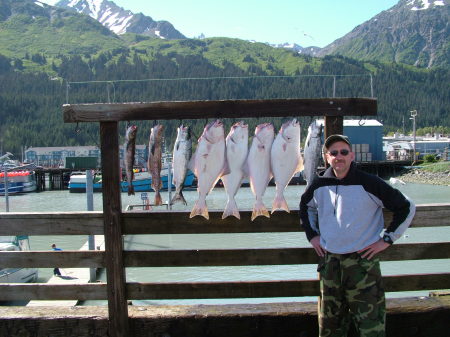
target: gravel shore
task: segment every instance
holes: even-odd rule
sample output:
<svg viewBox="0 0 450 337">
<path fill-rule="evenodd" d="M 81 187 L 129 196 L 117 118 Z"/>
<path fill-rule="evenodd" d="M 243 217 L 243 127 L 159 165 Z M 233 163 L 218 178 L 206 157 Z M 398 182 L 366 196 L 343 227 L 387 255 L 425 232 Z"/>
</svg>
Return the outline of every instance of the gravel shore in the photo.
<svg viewBox="0 0 450 337">
<path fill-rule="evenodd" d="M 445 172 L 439 172 L 435 173 L 424 170 L 418 169 L 412 169 L 396 177 L 405 182 L 414 183 L 418 183 L 438 185 L 445 185 L 450 186 L 450 170 Z"/>
</svg>

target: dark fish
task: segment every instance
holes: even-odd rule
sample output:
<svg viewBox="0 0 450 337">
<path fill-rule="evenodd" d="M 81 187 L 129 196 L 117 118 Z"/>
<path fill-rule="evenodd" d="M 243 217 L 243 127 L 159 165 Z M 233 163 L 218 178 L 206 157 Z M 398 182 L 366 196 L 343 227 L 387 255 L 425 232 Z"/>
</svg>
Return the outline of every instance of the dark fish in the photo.
<svg viewBox="0 0 450 337">
<path fill-rule="evenodd" d="M 160 190 L 162 187 L 161 175 L 162 161 L 162 140 L 163 136 L 164 126 L 160 124 L 156 124 L 151 130 L 149 145 L 148 170 L 152 177 L 152 181 L 151 186 L 155 192 L 155 196 L 154 205 L 162 205 L 162 200 Z"/>
<path fill-rule="evenodd" d="M 128 187 L 128 195 L 134 195 L 134 188 L 132 184 L 134 177 L 133 167 L 135 159 L 135 145 L 137 130 L 137 126 L 132 125 L 127 128 L 124 147 L 125 152 L 124 159 L 124 164 L 126 172 L 127 181 Z"/>
</svg>

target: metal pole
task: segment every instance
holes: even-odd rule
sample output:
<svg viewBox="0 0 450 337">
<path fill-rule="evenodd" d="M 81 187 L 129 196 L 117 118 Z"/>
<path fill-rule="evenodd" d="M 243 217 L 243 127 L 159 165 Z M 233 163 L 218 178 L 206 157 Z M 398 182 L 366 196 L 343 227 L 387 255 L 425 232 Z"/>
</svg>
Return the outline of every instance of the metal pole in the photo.
<svg viewBox="0 0 450 337">
<path fill-rule="evenodd" d="M 333 76 L 333 97 L 336 97 L 336 76 Z"/>
<path fill-rule="evenodd" d="M 92 211 L 94 210 L 93 201 L 93 178 L 92 171 L 90 170 L 86 170 L 86 189 L 87 205 L 87 209 L 88 211 Z M 95 250 L 95 236 L 93 235 L 89 235 L 88 240 L 88 249 L 91 250 Z M 96 280 L 96 268 L 90 268 L 90 282 L 95 282 Z"/>
<path fill-rule="evenodd" d="M 172 180 L 171 173 L 171 163 L 169 159 L 167 161 L 168 179 L 168 198 L 169 210 L 173 209 L 172 208 L 171 201 L 172 198 L 171 197 L 172 192 L 171 194 L 171 190 Z"/>
<path fill-rule="evenodd" d="M 370 76 L 370 80 L 371 94 L 371 98 L 375 97 L 374 96 L 373 83 L 373 77 L 371 73 Z"/>
<path fill-rule="evenodd" d="M 4 171 L 3 169 L 4 175 L 4 180 L 5 196 L 5 200 L 6 212 L 9 212 L 9 202 L 8 187 L 8 183 L 7 170 L 4 166 Z"/>
<path fill-rule="evenodd" d="M 414 150 L 413 159 L 414 163 L 415 163 L 417 159 L 416 152 L 416 122 L 417 110 L 413 110 L 409 112 L 411 112 L 411 116 L 413 121 L 413 152 Z"/>
</svg>

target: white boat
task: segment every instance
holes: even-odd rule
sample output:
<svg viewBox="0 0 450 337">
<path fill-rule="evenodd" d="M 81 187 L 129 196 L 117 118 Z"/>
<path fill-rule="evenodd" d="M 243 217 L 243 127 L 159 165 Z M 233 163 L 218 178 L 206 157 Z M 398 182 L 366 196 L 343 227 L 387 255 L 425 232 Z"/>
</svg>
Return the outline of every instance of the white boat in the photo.
<svg viewBox="0 0 450 337">
<path fill-rule="evenodd" d="M 2 268 L 0 265 L 0 283 L 20 283 L 33 282 L 37 280 L 38 276 L 38 268 Z M 0 236 L 0 251 L 29 251 L 30 249 L 28 236 Z"/>
<path fill-rule="evenodd" d="M 26 170 L 27 171 L 13 171 L 7 172 L 8 188 L 8 194 L 25 193 L 32 192 L 36 191 L 37 187 L 35 175 L 35 172 Z M 0 172 L 0 195 L 5 195 L 5 185 L 4 172 Z"/>
<path fill-rule="evenodd" d="M 71 174 L 68 187 L 70 193 L 85 193 L 86 191 L 86 173 L 84 172 L 75 172 Z M 97 174 L 93 175 L 93 191 L 96 192 L 101 192 L 102 190 L 102 184 L 101 182 L 102 178 L 100 174 Z"/>
</svg>

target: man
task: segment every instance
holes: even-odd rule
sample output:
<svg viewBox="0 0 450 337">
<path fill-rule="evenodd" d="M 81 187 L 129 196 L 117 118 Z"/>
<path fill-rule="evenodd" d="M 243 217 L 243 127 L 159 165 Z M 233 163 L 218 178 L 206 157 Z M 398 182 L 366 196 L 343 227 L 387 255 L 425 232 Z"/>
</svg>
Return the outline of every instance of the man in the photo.
<svg viewBox="0 0 450 337">
<path fill-rule="evenodd" d="M 379 261 L 377 254 L 392 245 L 395 240 L 399 238 L 409 226 L 415 213 L 415 205 L 402 194 L 378 177 L 359 170 L 353 162 L 355 156 L 351 149 L 351 144 L 348 138 L 342 135 L 332 135 L 326 139 L 323 149 L 324 160 L 331 166 L 315 178 L 301 197 L 300 208 L 300 218 L 307 237 L 320 258 L 318 269 L 319 273 L 321 294 L 319 300 L 319 336 L 336 337 L 346 336 L 351 321 L 361 337 L 385 336 L 385 297 Z M 384 232 L 383 207 L 394 212 L 393 218 Z"/>
<path fill-rule="evenodd" d="M 58 267 L 56 267 L 55 269 L 54 267 L 53 274 L 56 276 L 61 276 L 61 273 Z M 53 243 L 51 246 L 52 250 L 55 251 L 62 251 L 62 249 L 61 248 L 57 248 L 56 246 L 57 245 Z"/>
</svg>

